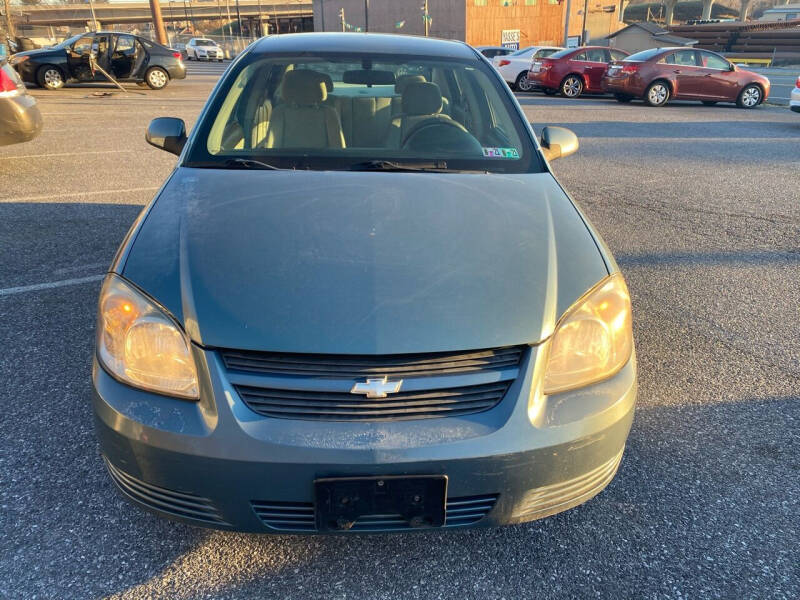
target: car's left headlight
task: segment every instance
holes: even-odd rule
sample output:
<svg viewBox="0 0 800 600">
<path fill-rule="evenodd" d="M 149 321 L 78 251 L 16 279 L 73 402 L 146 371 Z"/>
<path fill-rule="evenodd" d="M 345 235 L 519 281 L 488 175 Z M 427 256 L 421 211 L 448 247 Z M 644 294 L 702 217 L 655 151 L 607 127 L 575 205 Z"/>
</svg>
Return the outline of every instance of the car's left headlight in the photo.
<svg viewBox="0 0 800 600">
<path fill-rule="evenodd" d="M 188 338 L 175 322 L 142 293 L 136 290 L 119 277 L 112 274 L 105 279 L 100 296 L 97 329 L 97 354 L 101 363 L 107 371 L 118 379 L 132 386 L 162 394 L 196 400 L 199 396 L 197 373 Z"/>
<path fill-rule="evenodd" d="M 544 394 L 552 394 L 578 388 L 607 379 L 617 373 L 628 362 L 633 349 L 632 318 L 629 292 L 621 274 L 615 273 L 600 282 L 574 304 L 559 321 L 549 342 L 549 351 L 544 380 Z"/>
</svg>

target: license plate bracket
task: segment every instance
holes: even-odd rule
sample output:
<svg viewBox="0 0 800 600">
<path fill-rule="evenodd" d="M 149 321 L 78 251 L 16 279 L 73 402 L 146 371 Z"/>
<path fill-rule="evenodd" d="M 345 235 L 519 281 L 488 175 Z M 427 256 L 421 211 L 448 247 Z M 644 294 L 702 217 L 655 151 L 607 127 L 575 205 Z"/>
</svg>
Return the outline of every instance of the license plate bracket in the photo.
<svg viewBox="0 0 800 600">
<path fill-rule="evenodd" d="M 316 526 L 319 531 L 345 531 L 351 528 L 359 517 L 375 515 L 400 515 L 413 528 L 442 527 L 445 523 L 445 509 L 447 486 L 447 475 L 415 475 L 411 476 L 391 476 L 322 478 L 314 481 Z"/>
</svg>

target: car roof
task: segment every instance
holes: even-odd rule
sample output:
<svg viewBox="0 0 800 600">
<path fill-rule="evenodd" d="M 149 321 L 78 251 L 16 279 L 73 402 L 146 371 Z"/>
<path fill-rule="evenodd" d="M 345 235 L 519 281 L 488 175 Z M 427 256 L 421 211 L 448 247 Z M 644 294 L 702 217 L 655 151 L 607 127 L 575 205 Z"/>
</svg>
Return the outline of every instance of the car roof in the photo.
<svg viewBox="0 0 800 600">
<path fill-rule="evenodd" d="M 374 33 L 355 33 L 319 32 L 275 35 L 262 38 L 251 47 L 250 54 L 261 54 L 303 52 L 379 53 L 384 54 L 417 55 L 448 58 L 476 58 L 475 50 L 463 42 L 415 36 Z"/>
</svg>

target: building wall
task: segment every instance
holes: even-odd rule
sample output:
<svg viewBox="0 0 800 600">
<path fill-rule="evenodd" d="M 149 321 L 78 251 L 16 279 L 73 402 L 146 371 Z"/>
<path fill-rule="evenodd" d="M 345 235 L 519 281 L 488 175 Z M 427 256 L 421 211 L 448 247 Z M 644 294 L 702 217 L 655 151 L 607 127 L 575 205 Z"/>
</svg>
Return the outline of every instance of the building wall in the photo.
<svg viewBox="0 0 800 600">
<path fill-rule="evenodd" d="M 572 0 L 569 30 L 569 36 L 577 36 L 581 35 L 583 24 L 583 16 L 584 6 L 588 7 L 586 18 L 586 27 L 588 34 L 588 40 L 594 45 L 605 45 L 600 40 L 624 27 L 625 23 L 619 22 L 619 15 L 620 5 L 619 0 L 579 0 Z M 614 10 L 607 13 L 605 9 Z M 599 43 L 594 44 L 595 40 Z"/>
<path fill-rule="evenodd" d="M 421 7 L 425 0 L 369 0 L 369 32 L 396 33 L 414 35 L 424 35 L 424 25 Z M 341 31 L 341 22 L 339 16 L 340 9 L 344 8 L 346 22 L 353 26 L 353 30 L 357 27 L 365 29 L 365 0 L 313 0 L 314 23 L 315 31 Z M 431 20 L 429 36 L 434 37 L 463 40 L 465 36 L 465 0 L 429 0 L 429 11 Z M 405 22 L 401 27 L 396 27 L 399 22 Z"/>
<path fill-rule="evenodd" d="M 466 5 L 466 41 L 473 45 L 500 45 L 502 30 L 520 29 L 520 48 L 532 45 L 562 45 L 566 1 L 552 0 L 462 0 Z"/>
<path fill-rule="evenodd" d="M 662 45 L 651 35 L 645 31 L 637 28 L 632 28 L 615 36 L 609 40 L 610 47 L 618 48 L 625 51 L 632 53 L 652 48 L 656 48 Z"/>
</svg>

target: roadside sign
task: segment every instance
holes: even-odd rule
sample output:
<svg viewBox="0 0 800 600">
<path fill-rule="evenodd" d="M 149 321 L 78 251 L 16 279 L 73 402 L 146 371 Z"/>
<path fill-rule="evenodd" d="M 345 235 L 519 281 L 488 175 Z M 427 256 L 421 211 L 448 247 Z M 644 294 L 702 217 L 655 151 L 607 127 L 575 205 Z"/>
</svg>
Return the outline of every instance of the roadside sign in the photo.
<svg viewBox="0 0 800 600">
<path fill-rule="evenodd" d="M 582 36 L 568 36 L 567 39 L 566 47 L 569 48 L 576 48 L 580 45 L 581 37 Z"/>
<path fill-rule="evenodd" d="M 501 35 L 501 46 L 511 49 L 515 50 L 519 50 L 520 40 L 520 30 L 502 30 Z"/>
</svg>

